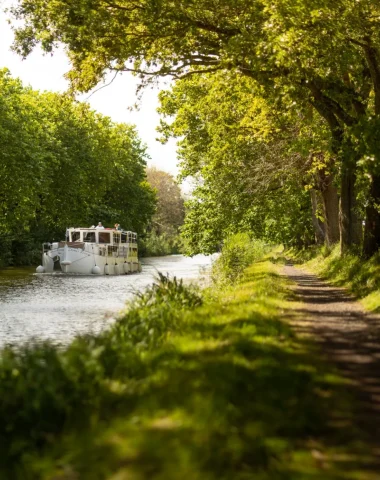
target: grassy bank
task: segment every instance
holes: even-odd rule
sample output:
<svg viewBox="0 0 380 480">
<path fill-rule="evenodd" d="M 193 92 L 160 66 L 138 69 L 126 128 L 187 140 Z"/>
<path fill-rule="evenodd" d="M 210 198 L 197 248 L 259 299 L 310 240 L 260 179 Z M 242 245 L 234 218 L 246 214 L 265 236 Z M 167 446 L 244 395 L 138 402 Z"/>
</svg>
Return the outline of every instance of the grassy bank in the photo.
<svg viewBox="0 0 380 480">
<path fill-rule="evenodd" d="M 318 250 L 310 251 L 306 256 L 301 252 L 288 252 L 296 261 L 300 262 L 323 278 L 330 281 L 334 285 L 346 287 L 352 294 L 360 300 L 366 309 L 376 312 L 380 312 L 380 254 L 378 253 L 368 260 L 363 259 L 357 255 L 352 254 L 340 255 L 340 249 L 338 244 L 333 249 L 319 248 Z"/>
<path fill-rule="evenodd" d="M 7 350 L 2 353 L 0 367 L 0 446 L 1 450 L 0 479 L 112 480 L 264 480 L 371 479 L 358 468 L 365 457 L 357 434 L 350 425 L 351 412 L 344 385 L 337 375 L 319 361 L 311 345 L 296 338 L 283 318 L 289 309 L 288 284 L 278 274 L 276 265 L 267 259 L 255 263 L 234 277 L 235 283 L 227 287 L 225 279 L 215 288 L 202 294 L 180 282 L 162 277 L 157 285 L 140 295 L 112 328 L 99 336 L 76 339 L 66 350 L 59 350 L 47 344 L 18 351 Z M 233 271 L 237 263 L 228 263 Z"/>
</svg>

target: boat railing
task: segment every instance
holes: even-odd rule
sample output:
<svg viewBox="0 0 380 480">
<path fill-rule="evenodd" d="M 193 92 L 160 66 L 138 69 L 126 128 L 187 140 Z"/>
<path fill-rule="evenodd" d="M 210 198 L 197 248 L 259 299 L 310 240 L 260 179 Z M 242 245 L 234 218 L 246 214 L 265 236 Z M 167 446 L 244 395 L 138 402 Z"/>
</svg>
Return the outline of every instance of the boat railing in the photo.
<svg viewBox="0 0 380 480">
<path fill-rule="evenodd" d="M 124 246 L 120 246 L 119 248 L 118 255 L 120 257 L 127 257 L 128 255 L 128 253 L 129 247 Z"/>
<path fill-rule="evenodd" d="M 117 257 L 124 258 L 129 257 L 134 254 L 137 256 L 137 247 L 128 245 L 119 244 L 115 245 L 98 245 L 98 253 L 100 256 Z M 68 242 L 62 241 L 58 243 L 58 248 L 64 248 L 66 245 L 71 248 L 81 249 L 84 250 L 87 243 L 81 242 Z M 47 252 L 52 250 L 53 244 L 46 241 L 43 245 L 43 253 L 47 253 Z M 93 253 L 96 253 L 96 250 L 92 250 Z"/>
<path fill-rule="evenodd" d="M 99 250 L 98 251 L 100 256 L 117 257 L 126 257 L 128 256 L 129 248 L 128 246 L 118 245 L 102 245 L 104 246 L 99 246 Z"/>
<path fill-rule="evenodd" d="M 111 256 L 116 257 L 118 253 L 118 245 L 108 245 L 108 256 Z"/>
<path fill-rule="evenodd" d="M 83 242 L 74 241 L 70 242 L 71 241 L 64 242 L 66 241 L 60 241 L 58 245 L 59 248 L 64 248 L 66 244 L 69 248 L 73 248 L 84 249 L 85 245 L 85 243 Z"/>
</svg>

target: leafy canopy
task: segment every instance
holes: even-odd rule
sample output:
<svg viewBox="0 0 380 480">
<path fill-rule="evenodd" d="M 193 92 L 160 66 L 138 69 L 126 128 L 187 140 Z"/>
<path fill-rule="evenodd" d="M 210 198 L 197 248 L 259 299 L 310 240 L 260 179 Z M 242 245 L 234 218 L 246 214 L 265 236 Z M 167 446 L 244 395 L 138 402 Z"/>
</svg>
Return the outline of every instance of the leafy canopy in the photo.
<svg viewBox="0 0 380 480">
<path fill-rule="evenodd" d="M 114 123 L 108 118 L 91 111 L 88 105 L 74 101 L 67 96 L 48 92 L 40 93 L 22 85 L 18 79 L 13 79 L 7 70 L 0 70 L 0 239 L 2 258 L 16 240 L 25 245 L 25 238 L 43 241 L 60 238 L 68 226 L 89 226 L 101 220 L 105 225 L 112 225 L 117 222 L 127 229 L 143 232 L 154 210 L 155 194 L 147 183 L 145 173 L 147 154 L 133 126 Z M 21 247 L 17 244 L 14 248 L 20 251 Z"/>
</svg>

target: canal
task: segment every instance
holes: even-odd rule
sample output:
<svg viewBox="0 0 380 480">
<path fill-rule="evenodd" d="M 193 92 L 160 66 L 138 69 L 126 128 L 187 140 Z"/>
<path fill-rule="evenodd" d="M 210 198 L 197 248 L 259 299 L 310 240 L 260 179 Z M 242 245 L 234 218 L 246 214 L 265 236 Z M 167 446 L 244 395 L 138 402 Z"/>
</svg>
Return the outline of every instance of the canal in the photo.
<svg viewBox="0 0 380 480">
<path fill-rule="evenodd" d="M 201 255 L 190 258 L 179 255 L 148 258 L 142 259 L 143 267 L 141 274 L 113 276 L 81 276 L 77 275 L 67 276 L 58 273 L 50 275 L 35 275 L 35 268 L 13 268 L 0 271 L 0 347 L 7 345 L 18 345 L 33 341 L 50 340 L 59 345 L 64 345 L 77 335 L 100 332 L 113 322 L 128 300 L 133 297 L 134 292 L 141 291 L 153 282 L 157 271 L 189 281 L 198 281 L 203 278 L 207 280 L 212 258 Z"/>
</svg>

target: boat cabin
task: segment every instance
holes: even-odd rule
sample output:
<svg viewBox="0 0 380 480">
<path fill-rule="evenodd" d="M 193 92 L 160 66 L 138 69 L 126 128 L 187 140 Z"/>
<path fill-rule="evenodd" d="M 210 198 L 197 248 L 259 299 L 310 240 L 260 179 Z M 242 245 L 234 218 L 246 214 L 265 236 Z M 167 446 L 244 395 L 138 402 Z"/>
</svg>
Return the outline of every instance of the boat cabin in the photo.
<svg viewBox="0 0 380 480">
<path fill-rule="evenodd" d="M 129 231 L 122 231 L 114 229 L 76 228 L 70 228 L 68 231 L 68 242 L 78 242 L 99 244 L 103 244 L 116 245 L 130 243 L 137 243 L 137 234 L 133 232 Z"/>
</svg>

